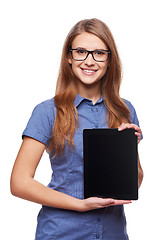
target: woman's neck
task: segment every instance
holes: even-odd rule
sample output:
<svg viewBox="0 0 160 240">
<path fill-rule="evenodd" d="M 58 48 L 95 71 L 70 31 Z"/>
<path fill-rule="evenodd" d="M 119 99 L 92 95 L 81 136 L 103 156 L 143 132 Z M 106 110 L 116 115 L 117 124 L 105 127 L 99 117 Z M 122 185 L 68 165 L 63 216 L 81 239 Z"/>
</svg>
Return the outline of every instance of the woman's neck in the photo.
<svg viewBox="0 0 160 240">
<path fill-rule="evenodd" d="M 101 86 L 94 86 L 96 87 L 90 86 L 86 86 L 88 87 L 84 86 L 85 87 L 80 86 L 79 86 L 78 90 L 78 94 L 82 97 L 92 100 L 93 104 L 94 104 L 100 99 L 101 95 Z"/>
</svg>

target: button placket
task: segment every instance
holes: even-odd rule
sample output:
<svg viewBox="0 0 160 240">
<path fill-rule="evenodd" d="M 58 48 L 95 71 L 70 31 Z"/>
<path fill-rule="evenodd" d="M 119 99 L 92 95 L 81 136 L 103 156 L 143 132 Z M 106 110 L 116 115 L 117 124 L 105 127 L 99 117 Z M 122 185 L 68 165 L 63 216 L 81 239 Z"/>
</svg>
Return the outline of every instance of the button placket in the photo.
<svg viewBox="0 0 160 240">
<path fill-rule="evenodd" d="M 97 106 L 92 106 L 91 109 L 91 111 L 93 115 L 93 122 L 94 120 L 93 128 L 98 128 L 99 126 L 99 110 Z"/>
<path fill-rule="evenodd" d="M 96 227 L 95 230 L 95 239 L 102 239 L 102 215 L 100 214 L 101 215 L 98 214 L 95 220 Z"/>
</svg>

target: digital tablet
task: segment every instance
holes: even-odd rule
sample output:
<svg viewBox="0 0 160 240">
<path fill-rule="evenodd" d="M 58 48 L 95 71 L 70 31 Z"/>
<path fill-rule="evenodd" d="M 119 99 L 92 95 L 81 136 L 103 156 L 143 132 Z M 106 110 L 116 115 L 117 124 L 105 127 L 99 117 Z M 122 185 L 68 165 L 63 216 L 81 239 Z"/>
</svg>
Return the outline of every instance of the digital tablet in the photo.
<svg viewBox="0 0 160 240">
<path fill-rule="evenodd" d="M 118 131 L 118 129 L 104 128 L 106 129 L 83 129 L 83 148 L 84 170 L 84 198 L 93 197 L 93 196 L 107 198 L 111 198 L 123 200 L 138 200 L 138 160 L 137 141 L 137 137 L 134 129 L 126 129 L 122 131 Z"/>
</svg>

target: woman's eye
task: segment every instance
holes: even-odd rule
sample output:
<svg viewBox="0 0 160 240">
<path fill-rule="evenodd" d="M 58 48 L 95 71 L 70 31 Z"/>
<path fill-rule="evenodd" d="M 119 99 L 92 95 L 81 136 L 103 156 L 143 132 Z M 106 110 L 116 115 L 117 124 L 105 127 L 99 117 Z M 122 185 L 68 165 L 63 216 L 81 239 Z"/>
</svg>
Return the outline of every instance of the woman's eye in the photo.
<svg viewBox="0 0 160 240">
<path fill-rule="evenodd" d="M 85 54 L 86 52 L 86 51 L 82 49 L 78 49 L 77 52 L 79 54 Z"/>
<path fill-rule="evenodd" d="M 104 55 L 104 52 L 100 51 L 96 51 L 95 54 L 98 55 Z"/>
</svg>

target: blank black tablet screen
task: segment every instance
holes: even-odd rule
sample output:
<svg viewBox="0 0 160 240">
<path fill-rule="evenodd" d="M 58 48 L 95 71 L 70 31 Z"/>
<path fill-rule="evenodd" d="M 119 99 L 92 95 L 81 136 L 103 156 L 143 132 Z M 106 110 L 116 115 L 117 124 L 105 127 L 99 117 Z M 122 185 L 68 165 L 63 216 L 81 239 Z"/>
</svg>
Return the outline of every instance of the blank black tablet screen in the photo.
<svg viewBox="0 0 160 240">
<path fill-rule="evenodd" d="M 84 198 L 92 197 L 93 196 L 126 200 L 138 200 L 138 165 L 137 142 L 137 138 L 135 134 L 135 130 L 131 129 L 126 129 L 122 131 L 118 131 L 118 129 L 107 129 L 83 129 L 83 143 L 84 165 Z"/>
</svg>

